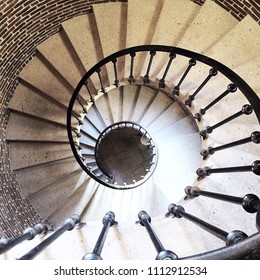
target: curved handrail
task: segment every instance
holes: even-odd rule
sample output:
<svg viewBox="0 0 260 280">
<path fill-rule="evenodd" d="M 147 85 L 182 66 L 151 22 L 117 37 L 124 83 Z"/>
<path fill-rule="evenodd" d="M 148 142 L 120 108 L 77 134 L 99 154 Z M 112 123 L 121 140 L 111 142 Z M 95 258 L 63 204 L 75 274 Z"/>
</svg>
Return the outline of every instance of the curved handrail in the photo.
<svg viewBox="0 0 260 280">
<path fill-rule="evenodd" d="M 73 130 L 71 121 L 71 117 L 73 113 L 73 108 L 76 100 L 79 95 L 81 88 L 85 85 L 87 80 L 95 73 L 100 74 L 100 70 L 102 66 L 104 66 L 109 62 L 113 63 L 117 59 L 123 56 L 129 55 L 134 57 L 136 53 L 145 52 L 149 53 L 159 52 L 180 55 L 191 59 L 197 61 L 199 61 L 213 68 L 228 78 L 231 82 L 235 84 L 238 89 L 242 92 L 249 102 L 254 110 L 254 111 L 260 123 L 260 101 L 258 97 L 251 87 L 238 75 L 232 70 L 223 64 L 213 59 L 201 54 L 197 53 L 184 49 L 176 47 L 160 45 L 143 45 L 125 49 L 110 55 L 99 62 L 90 69 L 83 77 L 77 86 L 73 94 L 68 107 L 67 118 L 67 128 L 69 141 L 74 155 L 76 159 L 82 168 L 86 172 L 93 178 L 93 175 L 86 167 L 81 159 L 74 143 L 72 132 Z M 104 185 L 104 182 L 95 176 L 96 181 Z M 90 99 L 93 103 L 93 98 L 91 95 Z"/>
</svg>

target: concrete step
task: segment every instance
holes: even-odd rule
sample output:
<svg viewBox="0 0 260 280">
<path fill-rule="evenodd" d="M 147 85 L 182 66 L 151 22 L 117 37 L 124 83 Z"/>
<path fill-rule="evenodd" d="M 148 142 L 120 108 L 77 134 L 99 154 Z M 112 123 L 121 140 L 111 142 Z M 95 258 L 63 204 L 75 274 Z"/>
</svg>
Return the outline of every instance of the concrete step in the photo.
<svg viewBox="0 0 260 280">
<path fill-rule="evenodd" d="M 215 59 L 232 69 L 238 66 L 255 57 L 259 56 L 259 47 L 260 41 L 259 26 L 256 21 L 249 16 L 247 16 L 240 22 L 229 32 L 210 49 L 204 54 Z"/>
<path fill-rule="evenodd" d="M 16 111 L 51 121 L 66 125 L 66 110 L 64 106 L 50 99 L 48 95 L 46 95 L 37 89 L 33 89 L 29 85 L 22 81 L 21 81 L 16 89 L 14 94 L 8 106 L 12 110 Z M 43 103 L 46 106 L 42 106 Z"/>
<path fill-rule="evenodd" d="M 7 130 L 6 139 L 10 141 L 39 141 L 60 142 L 68 142 L 66 127 L 62 125 L 54 123 L 28 115 L 18 112 L 13 112 L 10 117 Z M 16 128 L 19 127 L 19 130 Z"/>
<path fill-rule="evenodd" d="M 140 124 L 145 127 L 147 127 L 161 115 L 163 111 L 165 111 L 174 101 L 165 94 L 160 91 L 158 91 L 154 100 L 150 107 L 142 119 Z"/>
<path fill-rule="evenodd" d="M 39 190 L 60 180 L 76 170 L 81 169 L 72 155 L 71 158 L 67 158 L 34 165 L 30 167 L 21 169 L 15 171 L 20 186 L 23 197 L 27 197 L 31 195 Z M 37 176 L 34 175 L 37 174 Z"/>
<path fill-rule="evenodd" d="M 67 107 L 69 103 L 73 90 L 73 89 L 59 73 L 54 69 L 51 66 L 39 53 L 22 71 L 19 76 L 24 80 L 33 86 Z M 37 75 L 34 74 L 37 73 Z"/>
<path fill-rule="evenodd" d="M 151 43 L 157 45 L 176 46 L 186 31 L 189 27 L 194 18 L 200 10 L 201 8 L 200 6 L 188 0 L 181 0 L 183 1 L 175 0 L 165 0 L 157 23 Z M 168 58 L 168 55 L 161 54 L 157 53 L 151 68 L 150 77 L 151 80 L 155 80 L 160 71 L 167 62 Z M 146 75 L 145 74 L 144 69 L 146 69 L 149 61 L 149 57 L 147 56 L 144 68 L 142 72 L 142 76 Z"/>
<path fill-rule="evenodd" d="M 179 47 L 183 48 L 188 49 L 195 52 L 204 53 L 212 47 L 226 34 L 233 28 L 237 25 L 238 21 L 229 13 L 213 1 L 206 1 L 201 8 L 199 12 L 177 45 Z"/>
<path fill-rule="evenodd" d="M 142 86 L 137 99 L 136 102 L 133 113 L 132 117 L 132 121 L 139 123 L 143 120 L 142 119 L 149 109 L 151 105 L 156 97 L 157 93 L 157 91 L 145 86 Z"/>
<path fill-rule="evenodd" d="M 128 1 L 127 24 L 127 30 L 126 47 L 131 47 L 139 45 L 147 45 L 151 43 L 156 26 L 163 6 L 164 1 L 160 0 L 142 0 L 144 1 L 136 0 Z M 145 54 L 138 54 L 135 58 L 135 78 L 138 79 L 141 73 L 145 58 Z M 128 78 L 130 71 L 130 59 L 127 59 L 126 62 L 125 73 Z M 145 9 L 142 8 L 145 7 Z"/>
<path fill-rule="evenodd" d="M 91 203 L 93 198 L 96 194 L 98 191 L 98 183 L 92 179 L 88 177 L 85 181 L 66 201 L 63 205 L 49 216 L 48 219 L 54 226 L 56 228 L 62 225 L 63 220 L 64 216 L 69 217 L 70 217 L 74 214 L 76 214 L 80 216 L 81 222 L 88 222 L 87 218 L 86 220 L 84 216 L 84 215 L 88 208 L 91 207 Z"/>
<path fill-rule="evenodd" d="M 103 53 L 95 18 L 93 13 L 89 13 L 84 15 L 75 17 L 62 23 L 63 30 L 64 30 L 73 47 L 85 69 L 87 71 L 103 58 Z M 97 75 L 93 75 L 91 79 L 96 89 L 100 91 L 100 83 Z M 103 69 L 101 73 L 104 85 L 104 86 L 108 86 L 108 81 L 106 69 Z M 78 35 L 80 30 L 80 37 Z"/>
<path fill-rule="evenodd" d="M 85 73 L 85 69 L 83 68 L 75 51 L 69 42 L 64 31 L 62 31 L 57 33 L 44 42 L 37 46 L 37 50 L 54 66 L 57 70 L 69 83 L 73 88 L 75 88 Z M 69 65 L 69 70 L 68 68 Z"/>
<path fill-rule="evenodd" d="M 245 64 L 240 65 L 234 69 L 235 73 L 237 73 L 240 77 L 244 79 L 248 85 L 252 88 L 259 97 L 260 99 L 260 86 L 256 77 L 259 77 L 260 73 L 260 55 L 258 55 L 258 56 L 251 59 L 244 63 Z"/>
<path fill-rule="evenodd" d="M 17 170 L 35 166 L 50 162 L 55 162 L 64 159 L 73 157 L 73 155 L 69 144 L 56 143 L 50 142 L 26 142 L 21 141 L 17 142 L 9 142 L 10 148 L 10 158 L 12 170 Z"/>
<path fill-rule="evenodd" d="M 131 85 L 123 87 L 123 119 L 124 121 L 131 120 L 137 98 L 138 98 L 139 92 L 141 88 L 142 87 L 134 85 Z"/>
<path fill-rule="evenodd" d="M 105 3 L 101 5 L 93 5 L 94 14 L 103 51 L 104 57 L 105 57 L 118 51 L 125 49 L 126 43 L 126 33 L 127 21 L 125 20 L 127 17 L 127 3 L 119 2 L 115 3 L 111 2 L 109 3 Z M 119 58 L 117 62 L 118 77 L 120 81 L 124 76 L 124 58 Z M 109 69 L 107 66 L 110 84 L 113 84 L 115 79 L 113 69 L 111 64 Z"/>
<path fill-rule="evenodd" d="M 124 95 L 123 97 L 124 91 L 123 87 L 118 87 L 120 88 L 115 88 L 109 91 L 108 92 L 108 102 L 109 102 L 112 113 L 113 119 L 113 123 L 117 122 L 122 121 L 123 107 L 123 101 Z"/>
<path fill-rule="evenodd" d="M 78 189 L 88 176 L 81 169 L 76 171 L 72 172 L 66 177 L 63 178 L 59 181 L 40 190 L 28 197 L 31 203 L 42 218 L 42 219 L 46 219 L 55 211 L 61 207 L 72 193 Z"/>
</svg>

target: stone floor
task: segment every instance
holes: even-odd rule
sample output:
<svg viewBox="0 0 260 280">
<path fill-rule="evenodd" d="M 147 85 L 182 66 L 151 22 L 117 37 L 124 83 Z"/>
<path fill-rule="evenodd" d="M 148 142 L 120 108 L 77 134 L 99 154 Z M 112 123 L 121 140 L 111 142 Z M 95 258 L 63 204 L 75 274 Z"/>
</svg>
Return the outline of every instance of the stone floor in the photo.
<svg viewBox="0 0 260 280">
<path fill-rule="evenodd" d="M 110 131 L 101 141 L 96 153 L 97 161 L 101 170 L 106 174 L 113 176 L 113 181 L 118 183 L 119 185 L 128 184 L 132 184 L 134 180 L 137 182 L 147 176 L 148 176 L 154 161 L 153 153 L 155 152 L 155 147 L 152 147 L 149 143 L 137 129 L 130 127 L 123 127 Z"/>
</svg>

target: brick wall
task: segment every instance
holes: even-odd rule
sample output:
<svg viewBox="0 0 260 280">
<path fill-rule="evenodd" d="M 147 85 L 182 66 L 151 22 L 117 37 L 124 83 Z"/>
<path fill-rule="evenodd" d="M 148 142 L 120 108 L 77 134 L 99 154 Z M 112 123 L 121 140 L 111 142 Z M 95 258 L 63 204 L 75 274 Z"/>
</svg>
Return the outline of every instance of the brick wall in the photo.
<svg viewBox="0 0 260 280">
<path fill-rule="evenodd" d="M 245 16 L 249 14 L 250 15 L 260 24 L 260 1 L 258 0 L 211 0 L 218 4 L 223 8 L 229 12 L 236 18 L 241 21 Z M 201 5 L 203 5 L 203 3 L 207 0 L 192 0 L 192 1 Z"/>
<path fill-rule="evenodd" d="M 8 118 L 7 104 L 18 82 L 18 74 L 23 68 L 32 58 L 35 53 L 36 46 L 43 41 L 60 30 L 60 26 L 61 22 L 78 15 L 89 12 L 91 9 L 90 4 L 97 3 L 110 2 L 107 0 L 0 0 L 0 141 L 0 208 L 0 236 L 16 236 L 26 227 L 34 224 L 40 221 L 40 218 L 27 200 L 21 197 L 19 191 L 19 186 L 14 175 L 11 171 L 8 159 L 8 146 L 5 140 L 5 128 Z M 244 18 L 246 14 L 250 14 L 256 21 L 260 22 L 259 7 L 259 0 L 213 0 L 239 19 Z M 190 0 L 202 5 L 205 0 Z M 117 2 L 117 0 L 110 0 L 112 2 Z M 121 0 L 121 2 L 127 2 L 127 0 Z"/>
</svg>

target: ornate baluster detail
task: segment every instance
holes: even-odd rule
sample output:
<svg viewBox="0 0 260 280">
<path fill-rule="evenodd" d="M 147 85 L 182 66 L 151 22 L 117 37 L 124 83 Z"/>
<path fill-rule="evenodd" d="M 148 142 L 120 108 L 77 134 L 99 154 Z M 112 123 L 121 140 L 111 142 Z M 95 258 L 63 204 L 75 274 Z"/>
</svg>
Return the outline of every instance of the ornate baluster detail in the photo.
<svg viewBox="0 0 260 280">
<path fill-rule="evenodd" d="M 157 257 L 156 255 L 156 260 L 171 260 L 178 259 L 177 255 L 171 251 L 165 249 L 157 236 L 152 228 L 150 224 L 151 222 L 151 217 L 145 211 L 141 211 L 138 215 L 139 221 L 138 221 L 141 225 L 145 227 L 156 249 L 158 253 Z"/>
<path fill-rule="evenodd" d="M 77 113 L 73 111 L 72 111 L 71 115 L 78 121 L 79 125 L 83 125 L 83 121 L 79 118 Z"/>
<path fill-rule="evenodd" d="M 197 113 L 194 115 L 194 119 L 195 118 L 199 121 L 201 121 L 202 116 L 205 115 L 206 111 L 208 110 L 214 105 L 226 96 L 231 92 L 232 92 L 232 93 L 236 91 L 237 89 L 236 85 L 232 84 L 230 84 L 229 86 L 228 84 L 227 90 L 224 92 L 218 97 L 209 104 L 204 108 L 200 109 L 199 113 Z"/>
<path fill-rule="evenodd" d="M 150 82 L 150 80 L 149 75 L 152 64 L 153 59 L 156 54 L 156 52 L 154 51 L 150 51 L 150 57 L 146 73 L 143 79 L 143 83 L 145 84 Z"/>
<path fill-rule="evenodd" d="M 113 65 L 115 80 L 114 79 L 114 84 L 117 88 L 119 85 L 118 75 L 117 68 L 117 59 L 113 59 L 112 61 Z"/>
<path fill-rule="evenodd" d="M 165 79 L 168 73 L 168 72 L 173 60 L 174 59 L 176 58 L 176 54 L 174 53 L 170 53 L 169 55 L 169 59 L 164 73 L 162 77 L 159 82 L 159 87 L 161 88 L 165 88 Z"/>
<path fill-rule="evenodd" d="M 257 175 L 260 175 L 260 160 L 256 160 L 252 165 L 246 166 L 225 167 L 221 168 L 209 168 L 211 167 L 198 168 L 196 172 L 198 176 L 198 179 L 196 180 L 200 180 L 206 177 L 206 176 L 210 176 L 212 174 L 217 173 L 221 173 L 240 172 L 252 172 Z"/>
<path fill-rule="evenodd" d="M 95 100 L 92 94 L 88 84 L 87 79 L 84 83 L 85 86 L 87 90 L 90 97 L 90 100 L 94 105 L 95 101 Z"/>
<path fill-rule="evenodd" d="M 216 69 L 212 68 L 211 68 L 209 72 L 209 74 L 206 78 L 202 83 L 192 95 L 189 95 L 189 98 L 185 101 L 185 105 L 189 106 L 190 108 L 192 104 L 192 100 L 193 102 L 196 96 L 201 90 L 209 81 L 210 79 L 218 74 L 218 71 Z"/>
<path fill-rule="evenodd" d="M 87 110 L 80 99 L 78 95 L 76 98 L 76 99 L 82 108 L 83 112 L 86 114 L 87 114 Z"/>
<path fill-rule="evenodd" d="M 135 51 L 134 53 L 133 51 L 131 54 L 130 52 L 131 62 L 130 69 L 130 73 L 129 77 L 128 82 L 131 84 L 135 83 L 135 80 L 133 75 L 134 63 L 134 59 L 136 55 Z"/>
<path fill-rule="evenodd" d="M 210 155 L 212 155 L 217 151 L 218 151 L 236 146 L 244 144 L 251 142 L 258 144 L 260 143 L 260 132 L 256 131 L 252 133 L 251 136 L 246 138 L 229 143 L 221 146 L 215 147 L 208 147 L 208 149 L 205 149 L 201 150 L 200 154 L 202 155 L 204 160 Z"/>
<path fill-rule="evenodd" d="M 190 71 L 192 67 L 196 65 L 196 60 L 192 59 L 189 60 L 189 65 L 185 71 L 179 82 L 174 88 L 173 92 L 172 93 L 173 95 L 177 95 L 178 96 L 180 91 L 180 87 L 183 82 L 187 76 Z"/>
<path fill-rule="evenodd" d="M 93 252 L 91 253 L 86 254 L 82 259 L 85 260 L 102 260 L 101 255 L 102 250 L 108 233 L 109 228 L 117 223 L 115 220 L 115 215 L 114 213 L 110 211 L 111 212 L 107 212 L 103 219 L 103 228 L 98 239 L 94 248 Z"/>
<path fill-rule="evenodd" d="M 71 127 L 71 131 L 76 135 L 76 137 L 80 138 L 81 136 L 80 132 L 78 132 L 78 129 L 73 127 Z"/>
<path fill-rule="evenodd" d="M 65 232 L 74 229 L 74 228 L 79 222 L 79 217 L 78 215 L 74 215 L 70 218 L 66 219 L 64 225 L 57 230 L 47 238 L 31 250 L 20 258 L 18 259 L 21 260 L 30 260 L 34 258 L 36 256 L 52 243 Z"/>
<path fill-rule="evenodd" d="M 166 217 L 172 215 L 177 218 L 184 218 L 190 221 L 222 240 L 225 241 L 227 246 L 230 245 L 234 244 L 247 238 L 248 237 L 244 232 L 237 230 L 236 230 L 229 232 L 229 233 L 204 221 L 184 211 L 186 210 L 184 209 L 181 205 L 170 204 L 168 208 L 169 213 L 166 213 Z"/>
<path fill-rule="evenodd" d="M 26 240 L 31 240 L 38 234 L 46 233 L 47 231 L 47 225 L 45 224 L 38 224 L 34 227 L 29 227 L 24 230 L 22 235 L 21 235 L 14 239 L 8 240 L 5 239 L 5 240 L 0 243 L 2 243 L 0 246 L 0 255 L 9 250 L 15 246 Z"/>
<path fill-rule="evenodd" d="M 101 92 L 105 94 L 106 93 L 103 82 L 101 75 L 101 68 L 99 68 L 96 72 L 98 75 L 99 80 L 100 84 Z"/>
<path fill-rule="evenodd" d="M 200 131 L 200 135 L 205 139 L 207 138 L 207 134 L 209 134 L 213 132 L 213 130 L 229 122 L 230 121 L 243 115 L 250 115 L 253 111 L 252 107 L 251 106 L 247 104 L 248 105 L 244 105 L 240 111 L 234 114 L 218 123 L 212 126 L 208 126 L 203 130 Z"/>
</svg>

